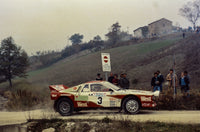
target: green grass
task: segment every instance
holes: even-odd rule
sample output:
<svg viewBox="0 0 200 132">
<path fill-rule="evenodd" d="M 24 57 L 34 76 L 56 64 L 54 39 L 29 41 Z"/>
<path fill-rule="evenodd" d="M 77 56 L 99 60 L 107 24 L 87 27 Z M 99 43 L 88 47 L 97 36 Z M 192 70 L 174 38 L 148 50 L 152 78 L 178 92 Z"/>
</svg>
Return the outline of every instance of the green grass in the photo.
<svg viewBox="0 0 200 132">
<path fill-rule="evenodd" d="M 162 40 L 158 40 L 151 42 L 146 42 L 133 45 L 124 46 L 110 49 L 104 51 L 106 52 L 110 52 L 113 53 L 111 52 L 123 53 L 129 51 L 134 51 L 131 53 L 136 54 L 145 54 L 161 48 L 163 48 L 170 45 L 179 40 L 178 38 L 176 39 Z M 104 52 L 103 50 L 102 52 Z"/>
<path fill-rule="evenodd" d="M 163 48 L 172 44 L 177 41 L 175 40 L 163 40 L 165 41 L 161 41 L 149 43 L 143 44 L 139 44 L 138 49 L 136 53 L 139 54 L 143 54 L 151 52 L 161 48 Z"/>
</svg>

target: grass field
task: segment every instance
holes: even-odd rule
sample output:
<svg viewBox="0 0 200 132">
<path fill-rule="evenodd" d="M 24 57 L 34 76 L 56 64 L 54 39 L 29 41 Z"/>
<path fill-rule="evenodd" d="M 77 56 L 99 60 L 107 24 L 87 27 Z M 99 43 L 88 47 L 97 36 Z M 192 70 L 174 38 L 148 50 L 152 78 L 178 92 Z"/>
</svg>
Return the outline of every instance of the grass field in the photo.
<svg viewBox="0 0 200 132">
<path fill-rule="evenodd" d="M 88 54 L 81 56 L 73 56 L 60 61 L 57 63 L 52 65 L 52 66 L 34 71 L 29 72 L 28 75 L 29 75 L 28 79 L 30 82 L 37 83 L 48 84 L 63 83 L 69 86 L 78 84 L 87 81 L 94 80 L 96 76 L 96 73 L 102 73 L 103 75 L 101 64 L 101 52 L 109 52 L 111 55 L 111 62 L 113 74 L 114 73 L 120 74 L 122 72 L 126 72 L 129 74 L 129 78 L 133 76 L 127 72 L 132 69 L 131 65 L 132 65 L 139 61 L 148 54 L 159 49 L 167 47 L 178 41 L 178 37 L 177 39 L 163 40 L 158 41 L 158 40 L 151 42 L 140 43 L 140 44 L 124 46 L 105 50 L 104 51 Z"/>
</svg>

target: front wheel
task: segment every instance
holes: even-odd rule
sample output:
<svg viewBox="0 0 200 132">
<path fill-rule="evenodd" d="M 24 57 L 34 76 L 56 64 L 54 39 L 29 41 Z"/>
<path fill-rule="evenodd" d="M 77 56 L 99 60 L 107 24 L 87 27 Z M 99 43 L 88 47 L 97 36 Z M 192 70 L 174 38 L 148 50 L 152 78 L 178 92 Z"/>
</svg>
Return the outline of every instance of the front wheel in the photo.
<svg viewBox="0 0 200 132">
<path fill-rule="evenodd" d="M 60 99 L 57 104 L 57 110 L 62 116 L 66 116 L 71 115 L 74 109 L 73 104 L 71 100 L 66 98 L 62 98 L 64 99 Z"/>
<path fill-rule="evenodd" d="M 132 114 L 137 114 L 139 112 L 140 106 L 139 102 L 136 98 L 132 97 L 129 97 L 125 99 L 123 103 L 123 106 L 122 106 L 125 112 L 125 113 Z"/>
</svg>

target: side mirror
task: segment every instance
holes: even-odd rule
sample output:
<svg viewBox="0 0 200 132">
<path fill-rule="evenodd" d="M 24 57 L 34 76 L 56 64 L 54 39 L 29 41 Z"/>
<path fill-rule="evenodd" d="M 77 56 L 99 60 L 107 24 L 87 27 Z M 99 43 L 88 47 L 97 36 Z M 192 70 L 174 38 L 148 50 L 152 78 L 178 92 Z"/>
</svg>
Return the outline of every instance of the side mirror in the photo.
<svg viewBox="0 0 200 132">
<path fill-rule="evenodd" d="M 109 89 L 110 92 L 115 92 L 111 89 Z"/>
</svg>

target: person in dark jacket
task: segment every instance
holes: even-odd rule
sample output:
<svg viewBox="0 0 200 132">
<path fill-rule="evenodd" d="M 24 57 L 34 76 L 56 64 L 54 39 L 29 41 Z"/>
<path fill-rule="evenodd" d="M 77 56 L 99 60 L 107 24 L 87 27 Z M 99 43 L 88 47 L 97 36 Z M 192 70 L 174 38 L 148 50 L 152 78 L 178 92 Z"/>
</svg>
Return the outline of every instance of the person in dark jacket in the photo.
<svg viewBox="0 0 200 132">
<path fill-rule="evenodd" d="M 164 78 L 162 74 L 161 74 L 159 70 L 156 72 L 158 73 L 158 77 L 159 77 L 161 82 L 160 83 L 160 92 L 162 92 L 162 83 L 164 82 Z"/>
<path fill-rule="evenodd" d="M 124 88 L 123 86 L 124 89 L 129 89 L 130 84 L 129 81 L 126 76 L 128 75 L 125 73 L 123 75 L 123 80 L 122 80 Z"/>
<path fill-rule="evenodd" d="M 108 82 L 112 83 L 112 81 L 114 78 L 113 73 L 111 71 L 109 78 L 108 77 Z"/>
<path fill-rule="evenodd" d="M 155 71 L 154 76 L 151 81 L 151 85 L 153 89 L 153 91 L 158 91 L 156 90 L 160 91 L 160 85 L 161 81 L 159 77 L 158 78 L 158 73 L 156 72 Z"/>
<path fill-rule="evenodd" d="M 182 91 L 184 97 L 185 96 L 187 95 L 188 97 L 189 93 L 189 85 L 190 81 L 189 83 L 189 77 L 187 75 L 187 71 L 184 72 L 183 73 L 182 71 L 181 76 L 179 80 L 179 84 L 181 88 L 181 93 Z"/>
<path fill-rule="evenodd" d="M 98 81 L 102 81 L 104 79 L 102 78 L 100 73 L 98 73 L 97 76 L 96 80 Z"/>
<path fill-rule="evenodd" d="M 190 85 L 189 87 L 190 83 L 190 78 L 187 71 L 184 71 L 184 74 L 187 79 L 187 97 L 191 96 L 189 95 Z"/>
<path fill-rule="evenodd" d="M 123 74 L 120 74 L 119 85 L 122 89 L 124 87 L 123 80 Z"/>
</svg>

